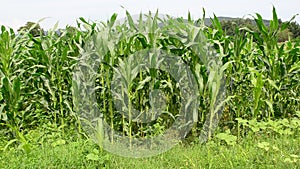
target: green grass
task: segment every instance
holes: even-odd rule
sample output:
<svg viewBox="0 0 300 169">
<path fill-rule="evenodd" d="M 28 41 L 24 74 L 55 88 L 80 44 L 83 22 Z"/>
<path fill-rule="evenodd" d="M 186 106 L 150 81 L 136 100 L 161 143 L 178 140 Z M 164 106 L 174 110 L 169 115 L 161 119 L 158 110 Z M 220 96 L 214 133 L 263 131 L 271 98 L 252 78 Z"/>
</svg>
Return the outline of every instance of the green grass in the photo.
<svg viewBox="0 0 300 169">
<path fill-rule="evenodd" d="M 50 143 L 44 143 L 38 146 L 34 146 L 29 154 L 17 149 L 8 150 L 5 152 L 1 152 L 0 161 L 0 168 L 88 168 L 135 168 L 140 169 L 149 168 L 149 169 L 162 168 L 236 168 L 300 168 L 300 139 L 299 135 L 288 137 L 279 135 L 270 137 L 263 135 L 255 134 L 251 134 L 232 146 L 227 145 L 221 141 L 215 138 L 205 145 L 195 144 L 183 145 L 185 144 L 179 144 L 169 151 L 160 155 L 148 158 L 137 159 L 122 157 L 103 151 L 99 150 L 98 146 L 87 140 L 69 141 L 62 145 L 56 146 Z"/>
</svg>

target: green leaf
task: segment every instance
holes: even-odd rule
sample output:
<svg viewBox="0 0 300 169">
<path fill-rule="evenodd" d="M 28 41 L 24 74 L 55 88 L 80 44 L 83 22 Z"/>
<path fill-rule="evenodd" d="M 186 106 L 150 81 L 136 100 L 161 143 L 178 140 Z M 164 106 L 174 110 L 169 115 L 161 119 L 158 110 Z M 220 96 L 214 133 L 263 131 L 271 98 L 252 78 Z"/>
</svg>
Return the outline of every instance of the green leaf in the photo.
<svg viewBox="0 0 300 169">
<path fill-rule="evenodd" d="M 88 154 L 86 157 L 88 160 L 94 161 L 98 161 L 100 159 L 99 156 L 93 153 Z"/>
<path fill-rule="evenodd" d="M 257 148 L 258 147 L 267 151 L 270 149 L 270 143 L 266 142 L 261 142 L 257 144 Z"/>
<path fill-rule="evenodd" d="M 255 18 L 255 23 L 256 21 L 257 27 L 258 27 L 260 32 L 266 37 L 268 36 L 268 32 L 267 28 L 264 23 L 261 15 L 257 13 L 256 14 L 257 18 Z"/>
<path fill-rule="evenodd" d="M 272 19 L 273 25 L 272 26 L 274 27 L 272 28 L 273 30 L 274 31 L 278 29 L 278 24 L 279 26 L 278 19 L 275 7 L 273 5 L 273 12 L 272 10 L 273 16 L 273 21 Z"/>
<path fill-rule="evenodd" d="M 18 147 L 18 149 L 20 149 L 24 151 L 24 152 L 28 154 L 29 153 L 31 152 L 31 145 L 29 143 L 25 142 L 26 143 L 21 143 Z"/>
<path fill-rule="evenodd" d="M 86 24 L 90 24 L 82 17 L 80 17 L 79 20 Z"/>
<path fill-rule="evenodd" d="M 3 79 L 3 85 L 2 92 L 4 100 L 8 103 L 6 104 L 11 104 L 11 101 L 12 97 L 11 99 L 12 93 L 12 91 L 9 79 L 6 77 Z"/>
<path fill-rule="evenodd" d="M 5 32 L 6 30 L 5 26 L 3 24 L 1 27 L 1 33 Z"/>
<path fill-rule="evenodd" d="M 112 28 L 116 20 L 117 16 L 117 15 L 115 12 L 111 17 L 108 25 L 111 29 Z"/>
<path fill-rule="evenodd" d="M 9 141 L 8 141 L 4 148 L 3 147 L 3 151 L 6 151 L 11 144 L 13 144 L 13 143 L 18 141 L 18 139 L 13 139 Z"/>
<path fill-rule="evenodd" d="M 270 109 L 270 110 L 272 114 L 273 116 L 274 114 L 273 103 L 272 105 L 271 101 L 267 100 L 265 100 L 266 103 Z"/>
<path fill-rule="evenodd" d="M 290 154 L 290 157 L 295 158 L 300 158 L 300 155 L 292 154 Z"/>
<path fill-rule="evenodd" d="M 15 101 L 19 100 L 20 95 L 21 83 L 20 79 L 19 78 L 15 78 L 17 79 L 14 79 L 13 84 L 14 97 Z"/>
<path fill-rule="evenodd" d="M 139 89 L 143 89 L 144 85 L 149 82 L 150 82 L 152 78 L 150 77 L 152 76 L 147 76 L 144 80 L 140 81 L 138 87 L 137 86 L 136 91 L 141 90 Z"/>
<path fill-rule="evenodd" d="M 233 135 L 231 135 L 227 133 L 220 133 L 216 135 L 217 138 L 224 141 L 229 145 L 235 145 L 236 143 L 237 137 Z"/>
<path fill-rule="evenodd" d="M 279 92 L 280 89 L 273 80 L 269 79 L 267 79 L 267 80 L 271 86 L 278 90 Z"/>
<path fill-rule="evenodd" d="M 59 139 L 57 140 L 50 145 L 53 147 L 64 145 L 66 144 L 66 141 L 62 139 Z"/>
<path fill-rule="evenodd" d="M 190 11 L 188 11 L 188 22 L 192 23 L 192 19 Z"/>
<path fill-rule="evenodd" d="M 240 118 L 236 118 L 237 121 L 243 125 L 247 125 L 248 121 L 248 120 Z"/>
<path fill-rule="evenodd" d="M 295 72 L 299 72 L 300 70 L 300 62 L 298 63 L 293 65 L 289 71 L 288 72 L 290 73 Z"/>
<path fill-rule="evenodd" d="M 0 107 L 0 120 L 7 121 L 8 117 L 7 117 L 6 113 L 3 112 L 4 107 L 5 109 L 6 104 L 4 103 L 5 104 L 1 104 Z"/>
<path fill-rule="evenodd" d="M 129 12 L 127 11 L 126 10 L 126 14 L 128 22 L 128 23 L 131 29 L 137 30 L 137 29 L 133 20 Z"/>
</svg>

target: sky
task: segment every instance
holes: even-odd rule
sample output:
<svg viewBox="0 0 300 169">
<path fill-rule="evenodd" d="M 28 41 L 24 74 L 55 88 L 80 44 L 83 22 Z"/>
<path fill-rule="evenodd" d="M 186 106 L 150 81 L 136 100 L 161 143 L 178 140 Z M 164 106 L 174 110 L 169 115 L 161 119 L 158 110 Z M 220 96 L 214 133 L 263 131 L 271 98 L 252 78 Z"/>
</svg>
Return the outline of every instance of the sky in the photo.
<svg viewBox="0 0 300 169">
<path fill-rule="evenodd" d="M 264 19 L 272 19 L 272 7 L 275 6 L 279 18 L 280 18 L 284 21 L 290 20 L 295 15 L 300 13 L 300 0 L 226 0 L 0 0 L 0 25 L 4 25 L 12 28 L 16 30 L 20 27 L 24 25 L 29 21 L 36 22 L 44 18 L 46 18 L 40 22 L 41 27 L 45 29 L 51 28 L 58 22 L 60 28 L 64 28 L 67 25 L 76 25 L 76 20 L 80 17 L 94 21 L 105 21 L 116 12 L 118 15 L 118 19 L 124 18 L 127 10 L 132 15 L 143 13 L 154 12 L 157 10 L 162 14 L 166 14 L 177 17 L 182 17 L 186 18 L 189 11 L 195 20 L 203 16 L 202 8 L 204 8 L 206 12 L 206 17 L 212 17 L 214 13 L 217 16 L 237 17 L 241 18 L 246 17 L 250 17 L 256 13 L 261 14 Z M 297 16 L 295 20 L 300 24 L 300 16 Z"/>
</svg>

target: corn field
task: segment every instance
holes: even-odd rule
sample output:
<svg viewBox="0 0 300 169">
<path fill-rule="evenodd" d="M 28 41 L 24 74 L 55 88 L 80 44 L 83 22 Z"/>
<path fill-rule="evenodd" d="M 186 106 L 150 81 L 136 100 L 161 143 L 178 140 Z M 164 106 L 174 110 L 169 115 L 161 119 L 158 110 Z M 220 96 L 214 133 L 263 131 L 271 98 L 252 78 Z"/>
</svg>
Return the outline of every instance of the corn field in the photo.
<svg viewBox="0 0 300 169">
<path fill-rule="evenodd" d="M 91 118 L 82 116 L 82 111 L 91 110 L 83 115 L 100 116 L 112 130 L 108 134 L 114 135 L 114 132 L 133 138 L 150 138 L 161 134 L 171 127 L 180 114 L 183 93 L 178 86 L 175 79 L 166 71 L 154 67 L 143 70 L 134 67 L 138 62 L 127 58 L 135 53 L 145 50 L 158 49 L 176 57 L 188 66 L 197 86 L 195 93 L 198 104 L 195 111 L 190 111 L 189 116 L 193 122 L 189 133 L 182 133 L 181 137 L 205 137 L 205 141 L 211 137 L 216 126 L 229 128 L 238 133 L 239 126 L 237 118 L 262 120 L 294 117 L 300 110 L 300 43 L 290 40 L 279 44 L 277 34 L 286 29 L 288 23 L 279 25 L 277 15 L 273 8 L 273 18 L 268 26 L 263 23 L 262 15 L 257 14 L 254 18 L 258 31 L 254 31 L 248 28 L 236 28 L 235 36 L 227 36 L 216 16 L 212 20 L 212 26 L 203 25 L 202 19 L 194 20 L 189 16 L 187 20 L 180 18 L 159 18 L 157 13 L 153 14 L 141 15 L 139 21 L 134 21 L 131 15 L 127 12 L 127 19 L 122 23 L 117 23 L 116 13 L 106 22 L 96 23 L 80 18 L 77 22 L 77 27 L 68 26 L 58 34 L 56 26 L 45 34 L 41 31 L 39 36 L 34 36 L 27 30 L 16 32 L 4 26 L 1 26 L 0 43 L 0 129 L 13 142 L 27 142 L 25 134 L 31 130 L 42 127 L 60 131 L 63 137 L 73 131 L 79 136 L 85 135 L 83 118 Z M 95 63 L 93 56 L 101 53 L 101 61 L 95 70 L 90 67 L 78 69 L 78 65 L 82 64 L 82 56 L 86 56 L 86 63 Z M 145 113 L 137 114 L 133 111 L 126 115 L 116 108 L 116 104 L 125 104 L 130 112 L 133 108 L 142 112 L 154 110 L 162 113 L 158 115 Z M 83 105 L 90 97 L 80 91 L 88 89 L 94 91 L 96 106 L 86 109 Z M 157 100 L 148 98 L 151 94 L 165 96 L 164 109 L 156 108 L 152 104 L 162 105 Z M 78 85 L 74 80 L 74 73 L 79 71 L 87 81 Z M 208 44 L 208 48 L 214 48 L 216 58 L 211 58 L 207 52 L 199 49 Z M 124 103 L 119 99 L 114 99 L 117 95 L 111 92 L 114 87 L 126 98 Z M 122 79 L 126 76 L 132 83 L 124 85 L 116 83 L 118 78 Z M 143 116 L 151 121 L 139 121 L 134 119 L 138 116 Z M 198 38 L 206 39 L 200 43 L 189 43 Z M 93 53 L 85 55 L 88 47 Z M 217 102 L 218 97 L 222 97 L 223 102 Z M 95 123 L 102 125 L 102 121 L 98 119 Z M 89 44 L 94 40 L 100 44 Z M 149 89 L 160 92 L 149 93 Z M 217 91 L 225 91 L 223 96 Z M 220 63 L 221 67 L 211 66 Z M 92 111 L 97 108 L 98 115 Z M 118 138 L 111 137 L 111 142 Z M 113 43 L 107 39 L 114 39 Z M 220 121 L 219 124 L 212 121 Z"/>
</svg>

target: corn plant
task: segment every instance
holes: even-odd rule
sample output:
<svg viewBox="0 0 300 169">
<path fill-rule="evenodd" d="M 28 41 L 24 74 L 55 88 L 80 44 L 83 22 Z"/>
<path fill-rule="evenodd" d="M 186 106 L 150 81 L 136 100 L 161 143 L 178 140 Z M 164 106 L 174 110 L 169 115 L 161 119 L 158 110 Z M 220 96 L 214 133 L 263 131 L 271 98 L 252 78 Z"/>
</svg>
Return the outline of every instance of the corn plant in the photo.
<svg viewBox="0 0 300 169">
<path fill-rule="evenodd" d="M 1 127 L 3 125 L 9 128 L 11 134 L 18 139 L 13 139 L 11 143 L 19 140 L 24 143 L 26 140 L 23 135 L 22 128 L 25 124 L 22 118 L 24 111 L 21 112 L 19 111 L 23 109 L 22 100 L 21 88 L 23 88 L 23 84 L 20 77 L 25 71 L 21 66 L 23 60 L 17 54 L 18 51 L 15 49 L 22 48 L 21 43 L 17 41 L 15 34 L 12 29 L 7 29 L 3 26 L 1 27 L 0 46 L 1 55 L 0 53 L 1 62 L 0 67 L 1 73 L 0 71 L 1 83 L 0 82 L 1 90 L 1 108 L 0 117 L 1 117 L 0 121 Z"/>
</svg>

